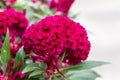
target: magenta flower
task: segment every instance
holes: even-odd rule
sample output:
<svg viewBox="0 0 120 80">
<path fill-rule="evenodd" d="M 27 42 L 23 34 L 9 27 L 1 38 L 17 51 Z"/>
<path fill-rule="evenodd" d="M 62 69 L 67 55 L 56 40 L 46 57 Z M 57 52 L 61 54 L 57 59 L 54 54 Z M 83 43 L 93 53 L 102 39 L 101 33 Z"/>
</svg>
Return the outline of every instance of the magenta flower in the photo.
<svg viewBox="0 0 120 80">
<path fill-rule="evenodd" d="M 19 63 L 18 66 L 17 66 L 14 69 L 12 69 L 12 71 L 10 71 L 14 63 L 14 60 L 11 60 L 10 63 L 8 65 L 4 73 L 0 73 L 0 80 L 20 80 L 24 78 L 25 74 L 24 73 L 22 73 L 22 71 L 18 71 L 17 69 L 19 69 L 22 66 L 22 63 Z M 1 67 L 1 70 L 2 70 L 2 67 Z M 9 73 L 9 71 L 11 72 Z M 9 74 L 9 75 L 8 74 Z M 8 76 L 7 76 L 8 75 Z"/>
<path fill-rule="evenodd" d="M 7 29 L 8 28 L 10 32 L 10 36 L 11 48 L 11 53 L 14 57 L 16 53 L 21 46 L 21 42 L 19 38 L 19 41 L 15 39 L 19 37 L 20 38 L 22 36 L 28 25 L 28 19 L 26 18 L 24 13 L 16 11 L 13 9 L 8 9 L 2 12 L 0 12 L 0 18 L 1 16 L 0 21 L 0 38 L 3 36 L 5 36 Z"/>
<path fill-rule="evenodd" d="M 36 3 L 38 1 L 36 0 L 30 0 L 34 3 Z"/>
<path fill-rule="evenodd" d="M 8 9 L 3 12 L 4 13 L 6 18 L 6 22 L 7 26 L 5 27 L 8 27 L 10 31 L 10 36 L 13 37 L 21 37 L 24 32 L 26 29 L 28 25 L 28 19 L 26 18 L 24 13 L 16 11 L 13 9 Z"/>
<path fill-rule="evenodd" d="M 75 0 L 59 0 L 57 6 L 57 13 L 61 12 L 62 13 L 65 15 L 67 15 L 71 6 L 74 1 Z"/>
<path fill-rule="evenodd" d="M 61 65 L 58 65 L 59 58 L 63 55 L 64 52 L 66 52 L 66 55 L 63 61 L 64 64 L 67 65 L 76 64 L 80 63 L 85 60 L 87 59 L 89 53 L 90 47 L 90 41 L 89 43 L 86 31 L 80 24 L 73 21 L 67 17 L 63 16 L 59 16 L 55 15 L 57 16 L 52 16 L 46 17 L 46 18 L 41 20 L 41 21 L 37 23 L 32 25 L 28 28 L 23 36 L 23 40 L 22 42 L 24 46 L 25 51 L 29 53 L 31 51 L 32 51 L 36 54 L 35 56 L 31 56 L 34 61 L 36 61 L 36 60 L 41 62 L 45 62 L 47 65 L 48 66 L 46 71 L 49 77 L 49 70 L 53 70 L 54 71 L 61 67 Z"/>
<path fill-rule="evenodd" d="M 2 12 L 0 12 L 0 37 L 3 37 L 1 36 L 5 34 L 7 29 L 6 18 L 4 15 L 6 15 Z"/>
<path fill-rule="evenodd" d="M 49 8 L 52 9 L 56 7 L 57 5 L 57 4 L 56 0 L 50 0 Z"/>
</svg>

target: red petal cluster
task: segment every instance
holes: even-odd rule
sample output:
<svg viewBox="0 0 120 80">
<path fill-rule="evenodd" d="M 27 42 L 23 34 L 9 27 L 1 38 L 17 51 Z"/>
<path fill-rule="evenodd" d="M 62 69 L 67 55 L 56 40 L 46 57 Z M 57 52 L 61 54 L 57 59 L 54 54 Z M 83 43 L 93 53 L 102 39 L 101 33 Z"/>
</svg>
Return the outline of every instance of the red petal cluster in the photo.
<svg viewBox="0 0 120 80">
<path fill-rule="evenodd" d="M 14 40 L 16 40 L 16 37 L 21 37 L 26 29 L 28 25 L 28 21 L 27 18 L 26 18 L 24 13 L 22 12 L 15 11 L 14 9 L 7 9 L 2 12 L 0 12 L 0 38 L 6 34 L 7 28 L 9 29 L 10 33 L 10 35 L 11 47 L 12 45 L 11 50 L 12 53 L 11 54 L 15 55 L 16 51 L 17 53 L 18 47 L 16 48 L 17 47 L 12 47 L 17 45 L 15 44 L 14 46 L 14 43 L 15 43 L 19 42 Z M 2 39 L 1 41 L 3 41 Z M 15 51 L 12 51 L 13 50 Z"/>
<path fill-rule="evenodd" d="M 90 42 L 88 40 L 87 34 L 85 29 L 80 24 L 73 21 L 67 17 L 63 16 L 56 16 L 58 15 L 54 16 L 47 17 L 44 19 L 28 28 L 23 36 L 23 41 L 24 49 L 28 52 L 33 51 L 36 55 L 40 56 L 33 59 L 35 59 L 40 58 L 37 60 L 45 62 L 51 67 L 51 65 L 57 65 L 58 63 L 59 58 L 63 55 L 64 52 L 66 52 L 66 55 L 63 61 L 64 63 L 71 64 L 75 64 L 79 63 L 87 58 L 89 53 L 90 47 Z"/>
<path fill-rule="evenodd" d="M 16 36 L 21 37 L 28 25 L 28 21 L 27 18 L 26 18 L 24 13 L 22 12 L 15 11 L 14 9 L 8 9 L 3 12 L 4 14 L 4 18 L 5 16 L 6 20 L 5 19 L 6 23 L 2 23 L 8 25 L 5 27 L 9 28 L 10 32 L 10 36 L 13 37 L 18 37 Z"/>
</svg>

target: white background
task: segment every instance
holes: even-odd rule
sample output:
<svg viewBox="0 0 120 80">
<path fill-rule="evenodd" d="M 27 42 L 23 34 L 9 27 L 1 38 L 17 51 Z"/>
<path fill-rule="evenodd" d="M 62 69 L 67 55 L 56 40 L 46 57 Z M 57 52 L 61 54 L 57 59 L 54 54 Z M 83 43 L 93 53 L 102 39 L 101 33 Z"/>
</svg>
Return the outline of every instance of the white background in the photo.
<svg viewBox="0 0 120 80">
<path fill-rule="evenodd" d="M 88 60 L 93 60 L 106 61 L 111 63 L 112 64 L 102 66 L 94 69 L 103 76 L 102 77 L 97 79 L 98 80 L 120 80 L 120 0 L 75 0 L 75 2 L 71 10 L 75 13 L 79 13 L 79 15 L 76 20 L 77 21 L 78 21 L 88 30 L 89 36 L 89 40 L 90 40 L 92 45 L 91 52 L 90 52 Z"/>
</svg>

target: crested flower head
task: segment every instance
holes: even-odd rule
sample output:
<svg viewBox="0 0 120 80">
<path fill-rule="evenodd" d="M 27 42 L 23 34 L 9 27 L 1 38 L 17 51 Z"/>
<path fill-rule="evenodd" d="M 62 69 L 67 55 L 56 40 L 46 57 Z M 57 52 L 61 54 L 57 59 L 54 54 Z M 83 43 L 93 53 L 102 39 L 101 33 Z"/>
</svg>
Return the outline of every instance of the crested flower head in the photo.
<svg viewBox="0 0 120 80">
<path fill-rule="evenodd" d="M 14 9 L 8 9 L 4 11 L 5 16 L 6 18 L 6 22 L 7 26 L 6 26 L 10 31 L 10 36 L 13 37 L 17 37 L 17 36 L 21 37 L 28 25 L 28 21 L 27 18 L 26 18 L 24 13 L 22 12 L 15 11 Z"/>
<path fill-rule="evenodd" d="M 16 37 L 21 37 L 26 29 L 28 25 L 28 19 L 26 18 L 24 13 L 22 12 L 15 11 L 14 9 L 7 9 L 2 12 L 0 12 L 0 37 L 1 39 L 3 35 L 4 37 L 8 28 L 10 32 L 10 36 L 11 48 L 11 54 L 15 54 L 19 48 L 18 47 L 14 47 L 20 45 L 15 43 L 19 41 L 13 41 L 16 40 Z M 20 41 L 19 43 L 21 44 Z"/>
<path fill-rule="evenodd" d="M 25 51 L 30 52 L 30 50 L 34 52 L 37 56 L 35 57 L 31 57 L 35 60 L 39 60 L 38 61 L 47 63 L 49 69 L 55 69 L 57 65 L 58 67 L 58 62 L 60 58 L 63 54 L 65 51 L 66 53 L 66 54 L 64 58 L 63 63 L 71 65 L 72 64 L 77 64 L 87 59 L 89 53 L 90 47 L 90 42 L 88 40 L 87 34 L 85 29 L 80 24 L 73 21 L 67 17 L 63 16 L 59 16 L 57 15 L 55 16 L 51 16 L 47 17 L 44 19 L 28 28 L 23 36 L 23 43 Z"/>
</svg>

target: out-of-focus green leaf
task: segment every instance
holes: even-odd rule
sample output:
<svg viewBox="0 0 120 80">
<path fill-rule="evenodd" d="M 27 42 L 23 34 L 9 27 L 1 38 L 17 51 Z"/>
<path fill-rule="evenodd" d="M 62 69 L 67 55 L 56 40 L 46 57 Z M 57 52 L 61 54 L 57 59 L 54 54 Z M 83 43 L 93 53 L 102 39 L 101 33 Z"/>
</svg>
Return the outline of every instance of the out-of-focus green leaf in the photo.
<svg viewBox="0 0 120 80">
<path fill-rule="evenodd" d="M 5 6 L 0 0 L 0 8 L 5 8 Z"/>
<path fill-rule="evenodd" d="M 25 53 L 23 49 L 23 47 L 21 47 L 17 53 L 15 58 L 15 62 L 13 67 L 16 67 L 20 62 L 24 63 L 24 59 Z"/>
<path fill-rule="evenodd" d="M 69 71 L 66 75 L 67 80 L 94 80 L 98 77 L 100 77 L 100 75 L 95 72 L 91 70 L 82 70 L 78 71 Z"/>
<path fill-rule="evenodd" d="M 2 47 L 1 50 L 0 56 L 0 60 L 3 70 L 4 72 L 11 58 L 10 51 L 10 43 L 9 30 L 7 30 L 6 36 Z"/>
<path fill-rule="evenodd" d="M 48 66 L 44 63 L 40 63 L 40 65 L 39 65 L 42 70 L 46 70 L 46 66 Z"/>
<path fill-rule="evenodd" d="M 89 69 L 100 66 L 106 64 L 108 64 L 108 62 L 96 61 L 86 61 L 84 62 L 76 65 L 72 65 L 68 67 L 63 68 L 62 70 L 82 70 Z"/>
<path fill-rule="evenodd" d="M 30 73 L 29 78 L 36 76 L 38 76 L 39 74 L 39 76 L 44 72 L 40 71 L 40 69 L 38 70 L 36 70 Z"/>
<path fill-rule="evenodd" d="M 23 70 L 24 73 L 30 72 L 35 70 L 38 69 L 39 69 L 39 64 L 37 63 L 30 63 L 32 64 L 28 64 Z"/>
</svg>

